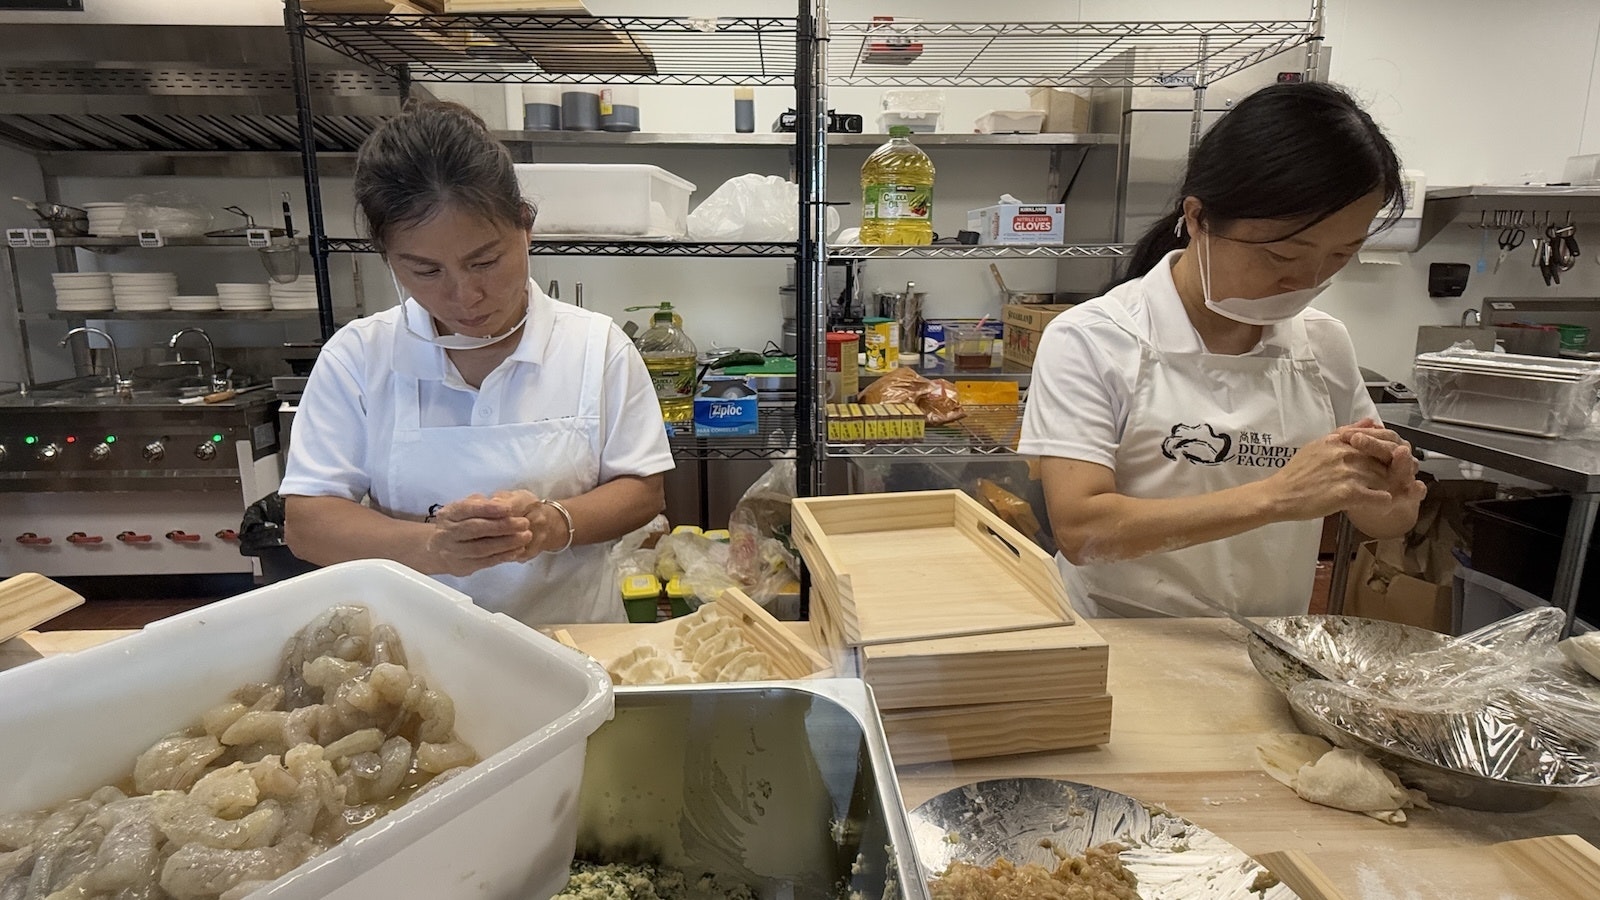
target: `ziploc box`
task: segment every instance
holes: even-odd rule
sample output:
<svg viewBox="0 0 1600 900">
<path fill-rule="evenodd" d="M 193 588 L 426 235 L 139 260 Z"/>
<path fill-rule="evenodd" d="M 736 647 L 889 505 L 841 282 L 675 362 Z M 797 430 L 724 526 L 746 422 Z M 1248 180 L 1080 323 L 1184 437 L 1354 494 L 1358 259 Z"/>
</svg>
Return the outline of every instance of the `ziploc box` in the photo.
<svg viewBox="0 0 1600 900">
<path fill-rule="evenodd" d="M 1005 203 L 968 211 L 967 230 L 978 233 L 980 244 L 1025 245 L 1060 244 L 1064 242 L 1064 204 L 1034 204 Z"/>
<path fill-rule="evenodd" d="M 720 436 L 755 435 L 759 433 L 757 393 L 747 376 L 714 375 L 704 378 L 698 388 L 693 404 L 693 418 L 696 436 Z"/>
</svg>

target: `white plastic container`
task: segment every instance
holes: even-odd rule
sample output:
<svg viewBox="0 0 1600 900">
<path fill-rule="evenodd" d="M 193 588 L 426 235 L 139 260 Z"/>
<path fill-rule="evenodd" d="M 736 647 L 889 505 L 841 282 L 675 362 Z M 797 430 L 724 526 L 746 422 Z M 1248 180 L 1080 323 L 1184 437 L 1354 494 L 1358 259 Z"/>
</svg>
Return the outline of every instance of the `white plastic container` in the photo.
<svg viewBox="0 0 1600 900">
<path fill-rule="evenodd" d="M 1040 133 L 1045 117 L 1045 110 L 992 110 L 979 117 L 975 123 L 975 131 L 984 134 L 1005 134 L 1010 133 L 1033 134 Z"/>
<path fill-rule="evenodd" d="M 656 166 L 628 164 L 571 164 L 537 163 L 515 165 L 521 192 L 538 207 L 533 226 L 534 235 L 591 237 L 672 239 L 686 236 L 689 199 L 697 186 Z"/>
<path fill-rule="evenodd" d="M 599 665 L 514 620 L 476 607 L 465 596 L 394 562 L 356 561 L 324 569 L 149 625 L 140 633 L 70 655 L 46 658 L 0 674 L 0 753 L 8 773 L 0 786 L 0 814 L 28 810 L 61 802 L 127 776 L 137 755 L 167 733 L 197 721 L 202 712 L 245 683 L 275 678 L 283 643 L 334 602 L 362 604 L 399 631 L 412 667 L 455 700 L 458 732 L 485 760 L 425 796 L 403 806 L 252 895 L 257 900 L 364 900 L 375 897 L 548 897 L 565 884 L 574 850 L 586 741 L 613 713 L 611 682 Z"/>
<path fill-rule="evenodd" d="M 878 117 L 879 133 L 888 134 L 892 127 L 903 126 L 910 128 L 913 133 L 932 133 L 937 131 L 942 117 L 942 110 L 898 110 L 882 112 Z"/>
</svg>

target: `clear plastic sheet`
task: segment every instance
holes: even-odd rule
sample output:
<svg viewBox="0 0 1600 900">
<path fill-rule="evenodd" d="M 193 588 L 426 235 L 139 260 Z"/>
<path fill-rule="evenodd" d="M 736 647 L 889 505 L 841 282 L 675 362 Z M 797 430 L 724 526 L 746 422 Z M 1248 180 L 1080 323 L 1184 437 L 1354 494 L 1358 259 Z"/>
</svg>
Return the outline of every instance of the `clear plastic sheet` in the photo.
<svg viewBox="0 0 1600 900">
<path fill-rule="evenodd" d="M 1567 660 L 1557 647 L 1566 618 L 1558 608 L 1543 608 L 1524 612 L 1462 637 L 1443 640 L 1436 647 L 1409 653 L 1377 652 L 1352 654 L 1348 646 L 1333 656 L 1347 662 L 1345 683 L 1309 679 L 1289 687 L 1289 700 L 1297 712 L 1325 726 L 1414 759 L 1477 776 L 1524 784 L 1554 786 L 1600 785 L 1600 684 Z M 1314 656 L 1324 656 L 1317 643 L 1331 638 L 1313 628 L 1293 638 Z"/>
</svg>

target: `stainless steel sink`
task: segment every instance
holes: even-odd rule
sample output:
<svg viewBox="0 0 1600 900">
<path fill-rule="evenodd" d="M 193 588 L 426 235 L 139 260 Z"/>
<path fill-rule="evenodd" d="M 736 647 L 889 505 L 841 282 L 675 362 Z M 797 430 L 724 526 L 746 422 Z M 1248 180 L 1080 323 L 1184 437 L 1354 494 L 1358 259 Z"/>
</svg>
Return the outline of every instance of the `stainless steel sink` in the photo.
<svg viewBox="0 0 1600 900">
<path fill-rule="evenodd" d="M 761 897 L 819 900 L 858 896 L 871 900 L 925 900 L 928 895 L 906 823 L 904 809 L 877 714 L 862 681 L 833 679 L 758 686 L 698 686 L 617 689 L 614 719 L 589 738 L 580 804 L 577 857 L 600 862 L 648 862 L 735 879 L 757 888 Z"/>
</svg>

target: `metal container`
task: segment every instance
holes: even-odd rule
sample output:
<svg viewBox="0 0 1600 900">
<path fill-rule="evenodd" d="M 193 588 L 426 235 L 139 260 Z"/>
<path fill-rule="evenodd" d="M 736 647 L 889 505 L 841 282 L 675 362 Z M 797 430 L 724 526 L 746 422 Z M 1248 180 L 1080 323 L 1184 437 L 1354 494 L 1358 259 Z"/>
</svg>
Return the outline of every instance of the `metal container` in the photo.
<svg viewBox="0 0 1600 900">
<path fill-rule="evenodd" d="M 1600 396 L 1600 362 L 1466 351 L 1420 354 L 1415 363 L 1415 386 L 1423 414 L 1431 420 L 1542 437 L 1562 437 L 1587 428 Z"/>
<path fill-rule="evenodd" d="M 898 349 L 900 353 L 921 355 L 922 350 L 925 292 L 914 292 L 915 282 L 908 282 L 906 292 L 876 292 L 874 296 L 877 316 L 897 321 L 899 338 Z"/>
<path fill-rule="evenodd" d="M 671 688 L 619 688 L 615 694 L 615 716 L 589 739 L 580 794 L 577 857 L 598 862 L 648 861 L 697 873 L 707 872 L 753 886 L 759 896 L 791 896 L 799 900 L 818 900 L 843 896 L 927 898 L 926 881 L 916 857 L 881 724 L 865 684 L 855 679 L 827 679 L 751 686 L 694 685 Z"/>
</svg>

